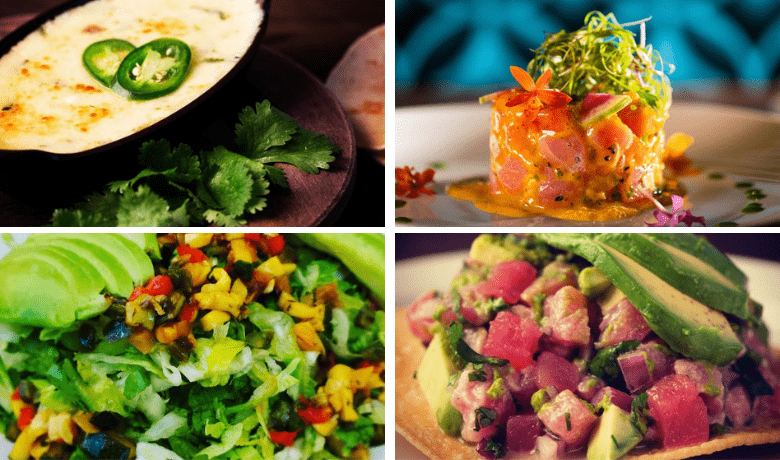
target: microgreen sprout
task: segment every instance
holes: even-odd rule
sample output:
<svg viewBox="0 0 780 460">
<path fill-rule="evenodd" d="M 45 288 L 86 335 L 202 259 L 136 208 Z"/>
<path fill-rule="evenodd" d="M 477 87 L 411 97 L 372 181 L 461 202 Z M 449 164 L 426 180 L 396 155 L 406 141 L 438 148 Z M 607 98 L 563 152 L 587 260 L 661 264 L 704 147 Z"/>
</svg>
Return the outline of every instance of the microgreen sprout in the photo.
<svg viewBox="0 0 780 460">
<path fill-rule="evenodd" d="M 663 62 L 658 52 L 645 43 L 644 25 L 650 18 L 621 25 L 612 13 L 606 15 L 594 10 L 585 17 L 585 26 L 576 31 L 569 33 L 564 30 L 548 35 L 529 64 L 528 71 L 531 76 L 540 75 L 548 69 L 552 69 L 552 78 L 548 87 L 560 90 L 576 99 L 580 99 L 590 92 L 617 94 L 632 91 L 637 93 L 643 102 L 659 111 L 666 110 L 671 102 L 671 87 L 665 74 Z M 636 42 L 634 33 L 625 27 L 640 25 L 640 44 Z"/>
</svg>

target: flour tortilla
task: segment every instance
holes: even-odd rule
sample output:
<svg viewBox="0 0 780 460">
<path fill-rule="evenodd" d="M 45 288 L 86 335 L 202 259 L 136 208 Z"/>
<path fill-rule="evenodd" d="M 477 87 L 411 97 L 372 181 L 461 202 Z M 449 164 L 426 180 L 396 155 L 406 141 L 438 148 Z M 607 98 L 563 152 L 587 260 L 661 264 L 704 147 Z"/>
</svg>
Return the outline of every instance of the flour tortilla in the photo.
<svg viewBox="0 0 780 460">
<path fill-rule="evenodd" d="M 482 460 L 473 446 L 465 443 L 459 439 L 447 436 L 439 429 L 414 376 L 424 354 L 424 347 L 409 329 L 405 310 L 396 311 L 396 430 L 423 453 L 433 460 Z M 729 433 L 710 440 L 700 445 L 665 451 L 659 449 L 622 457 L 627 460 L 676 460 L 709 454 L 734 447 L 756 445 L 780 442 L 780 420 L 773 420 L 771 426 L 750 427 L 735 433 Z M 512 453 L 504 459 L 536 459 L 531 455 Z M 568 460 L 585 459 L 584 450 L 580 456 L 565 457 Z"/>
<path fill-rule="evenodd" d="M 384 77 L 385 39 L 385 26 L 381 25 L 368 32 L 353 43 L 328 77 L 326 84 L 342 103 L 353 126 L 358 147 L 379 150 L 385 149 L 385 81 Z"/>
</svg>

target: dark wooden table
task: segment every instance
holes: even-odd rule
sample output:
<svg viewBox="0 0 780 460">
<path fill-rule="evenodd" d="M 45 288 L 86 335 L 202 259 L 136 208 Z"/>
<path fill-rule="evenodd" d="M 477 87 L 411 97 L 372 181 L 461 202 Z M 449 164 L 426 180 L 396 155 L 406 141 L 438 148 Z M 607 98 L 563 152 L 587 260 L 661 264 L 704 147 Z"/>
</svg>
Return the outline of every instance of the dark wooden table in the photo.
<svg viewBox="0 0 780 460">
<path fill-rule="evenodd" d="M 385 3 L 381 0 L 370 0 L 355 2 L 344 0 L 272 0 L 267 32 L 263 40 L 263 45 L 276 50 L 306 68 L 324 82 L 330 71 L 343 55 L 351 43 L 370 29 L 385 22 Z M 376 156 L 384 157 L 384 153 L 358 149 L 357 171 L 353 193 L 340 216 L 332 225 L 339 226 L 384 227 L 384 166 L 375 160 Z M 28 0 L 22 1 L 0 0 L 0 39 L 39 13 L 65 2 L 61 0 Z M 34 226 L 40 218 L 40 210 L 30 210 L 29 219 L 22 218 L 15 222 L 1 222 L 0 225 L 21 226 Z M 0 193 L 0 211 L 16 205 L 13 214 L 24 216 L 28 209 Z"/>
</svg>

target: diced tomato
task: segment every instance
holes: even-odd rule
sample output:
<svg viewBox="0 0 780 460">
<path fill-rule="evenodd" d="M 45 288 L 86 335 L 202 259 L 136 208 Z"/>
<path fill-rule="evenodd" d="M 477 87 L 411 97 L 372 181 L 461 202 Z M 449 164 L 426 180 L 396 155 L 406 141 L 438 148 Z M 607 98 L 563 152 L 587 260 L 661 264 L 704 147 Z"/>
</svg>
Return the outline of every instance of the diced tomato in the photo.
<svg viewBox="0 0 780 460">
<path fill-rule="evenodd" d="M 280 235 L 269 237 L 263 234 L 255 233 L 246 233 L 243 239 L 256 242 L 262 251 L 271 257 L 279 254 L 283 251 L 285 244 L 284 237 Z"/>
<path fill-rule="evenodd" d="M 35 415 L 35 409 L 31 406 L 23 406 L 21 410 L 19 417 L 17 421 L 17 424 L 20 430 L 24 430 L 28 426 L 29 426 L 31 422 Z"/>
<path fill-rule="evenodd" d="M 274 443 L 288 447 L 292 445 L 297 435 L 298 431 L 290 432 L 273 431 L 269 431 L 270 438 Z"/>
<path fill-rule="evenodd" d="M 182 308 L 179 315 L 180 319 L 187 322 L 192 322 L 197 314 L 198 312 L 198 308 L 192 304 L 186 303 Z"/>
<path fill-rule="evenodd" d="M 171 279 L 165 275 L 159 275 L 154 277 L 148 282 L 146 286 L 142 287 L 139 286 L 135 287 L 128 300 L 132 301 L 139 297 L 142 294 L 148 294 L 152 296 L 163 295 L 169 295 L 173 290 L 173 285 Z"/>
<path fill-rule="evenodd" d="M 488 334 L 482 354 L 509 360 L 513 367 L 517 370 L 523 369 L 533 362 L 533 354 L 538 350 L 538 341 L 542 334 L 541 330 L 531 318 L 523 318 L 508 311 L 503 311 L 498 313 L 494 320 L 490 322 Z"/>
<path fill-rule="evenodd" d="M 535 280 L 537 273 L 535 268 L 529 263 L 525 261 L 514 260 L 501 262 L 495 265 L 487 281 L 478 286 L 477 290 L 479 293 L 490 297 L 503 299 L 509 305 L 515 304 L 519 302 L 523 291 Z"/>
<path fill-rule="evenodd" d="M 176 250 L 180 257 L 181 256 L 189 255 L 190 257 L 189 262 L 194 263 L 198 263 L 208 259 L 208 257 L 200 250 L 196 248 L 193 248 L 187 245 L 179 245 Z"/>
<path fill-rule="evenodd" d="M 20 393 L 18 388 L 16 388 L 14 392 L 13 392 L 11 396 L 11 400 L 15 400 L 17 401 L 21 400 L 21 398 Z"/>
<path fill-rule="evenodd" d="M 658 424 L 663 448 L 673 448 L 699 444 L 709 439 L 709 424 L 706 405 L 698 394 L 699 393 L 694 383 L 686 376 L 679 374 L 672 374 L 664 377 L 647 391 L 648 397 L 649 414 Z"/>
<path fill-rule="evenodd" d="M 329 406 L 317 407 L 312 407 L 311 402 L 300 396 L 301 405 L 297 411 L 298 414 L 305 423 L 309 424 L 326 422 L 330 420 L 332 416 L 332 412 Z"/>
</svg>

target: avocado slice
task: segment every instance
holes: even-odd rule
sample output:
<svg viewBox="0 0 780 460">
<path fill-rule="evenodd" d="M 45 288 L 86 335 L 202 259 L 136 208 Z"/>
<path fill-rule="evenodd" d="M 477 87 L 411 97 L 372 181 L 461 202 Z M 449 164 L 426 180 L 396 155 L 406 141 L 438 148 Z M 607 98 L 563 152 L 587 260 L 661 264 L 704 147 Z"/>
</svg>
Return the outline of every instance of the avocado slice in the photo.
<svg viewBox="0 0 780 460">
<path fill-rule="evenodd" d="M 623 456 L 644 439 L 642 433 L 631 423 L 630 414 L 614 404 L 609 404 L 601 416 L 597 427 L 592 434 L 588 444 L 587 455 L 587 460 L 615 460 Z"/>
<path fill-rule="evenodd" d="M 691 255 L 712 267 L 729 279 L 736 285 L 744 287 L 747 285 L 747 276 L 738 268 L 722 253 L 704 238 L 688 233 L 653 233 L 646 236 L 652 240 L 665 244 Z"/>
<path fill-rule="evenodd" d="M 537 234 L 538 238 L 553 246 L 570 251 L 586 259 L 599 269 L 631 302 L 642 314 L 652 329 L 674 350 L 694 360 L 703 360 L 719 365 L 725 365 L 734 360 L 743 348 L 741 344 L 724 315 L 674 288 L 650 270 L 619 251 L 586 235 L 578 234 Z"/>
<path fill-rule="evenodd" d="M 96 245 L 86 241 L 74 239 L 61 239 L 52 240 L 45 238 L 36 238 L 23 246 L 43 245 L 54 246 L 80 257 L 85 265 L 93 266 L 105 282 L 105 288 L 110 294 L 126 297 L 131 293 L 134 287 L 133 279 L 122 263 L 115 255 Z"/>
<path fill-rule="evenodd" d="M 34 241 L 40 238 L 44 238 L 50 241 L 64 239 L 85 241 L 100 247 L 109 253 L 114 255 L 121 265 L 130 275 L 135 285 L 142 285 L 154 275 L 154 269 L 150 258 L 143 250 L 123 236 L 116 234 L 80 233 L 58 233 L 54 234 L 41 234 L 31 235 L 28 241 Z M 129 296 L 129 292 L 124 294 Z"/>
<path fill-rule="evenodd" d="M 426 351 L 416 375 L 419 384 L 428 403 L 436 418 L 438 426 L 447 434 L 451 436 L 459 436 L 462 423 L 462 415 L 452 406 L 451 401 L 452 390 L 448 386 L 450 378 L 456 371 L 448 358 L 445 339 L 442 332 L 437 332 L 434 336 Z"/>
<path fill-rule="evenodd" d="M 748 291 L 742 286 L 736 284 L 718 270 L 690 254 L 659 240 L 654 241 L 649 236 L 632 233 L 608 233 L 595 235 L 594 239 L 623 253 L 654 273 L 666 282 L 683 293 L 714 309 L 746 319 L 748 315 Z"/>
<path fill-rule="evenodd" d="M 23 245 L 14 249 L 0 261 L 0 320 L 4 322 L 42 327 L 67 327 L 77 320 L 98 314 L 108 308 L 108 302 L 102 294 L 103 282 L 95 269 L 82 267 L 80 261 L 70 258 L 67 252 L 55 248 L 37 247 L 27 248 Z"/>
<path fill-rule="evenodd" d="M 141 249 L 148 254 L 151 259 L 157 261 L 161 260 L 162 256 L 161 257 L 160 247 L 155 233 L 121 233 L 119 234 L 137 245 Z"/>
</svg>

